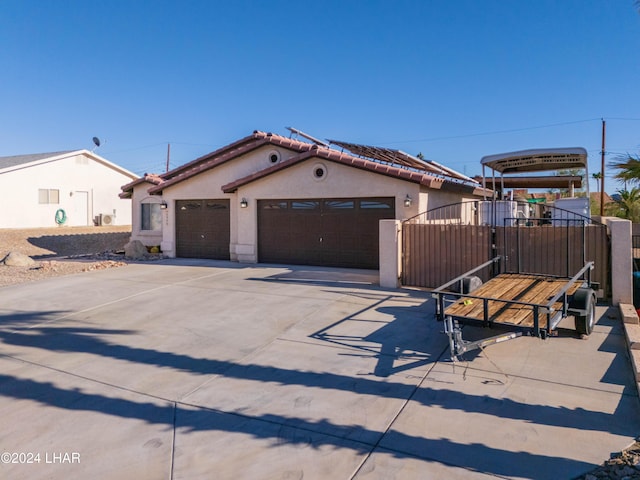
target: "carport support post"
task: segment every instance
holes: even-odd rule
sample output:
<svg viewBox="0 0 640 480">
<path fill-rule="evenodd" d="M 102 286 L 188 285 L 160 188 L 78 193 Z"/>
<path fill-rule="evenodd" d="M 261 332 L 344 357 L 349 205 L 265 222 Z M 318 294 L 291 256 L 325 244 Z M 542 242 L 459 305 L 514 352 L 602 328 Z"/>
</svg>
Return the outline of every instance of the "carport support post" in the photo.
<svg viewBox="0 0 640 480">
<path fill-rule="evenodd" d="M 398 288 L 401 269 L 401 253 L 402 237 L 401 220 L 380 220 L 379 225 L 379 282 L 381 287 L 386 288 Z"/>
</svg>

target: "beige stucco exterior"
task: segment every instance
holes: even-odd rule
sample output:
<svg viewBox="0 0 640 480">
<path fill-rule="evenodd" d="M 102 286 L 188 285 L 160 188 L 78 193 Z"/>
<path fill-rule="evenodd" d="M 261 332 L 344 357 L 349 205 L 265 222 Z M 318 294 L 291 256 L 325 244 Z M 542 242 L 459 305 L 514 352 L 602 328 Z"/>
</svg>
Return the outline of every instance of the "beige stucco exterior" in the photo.
<svg viewBox="0 0 640 480">
<path fill-rule="evenodd" d="M 94 226 L 94 218 L 102 214 L 113 215 L 114 225 L 131 225 L 132 216 L 131 200 L 118 198 L 122 184 L 129 182 L 137 176 L 86 150 L 80 150 L 63 154 L 54 154 L 50 157 L 27 163 L 20 164 L 0 170 L 0 228 L 32 228 L 56 226 L 56 212 L 62 208 L 67 218 L 63 225 L 76 226 Z M 40 203 L 39 190 L 57 191 L 57 202 L 49 203 Z"/>
<path fill-rule="evenodd" d="M 611 279 L 612 301 L 613 305 L 626 304 L 633 304 L 633 264 L 632 241 L 632 223 L 628 220 L 612 217 L 603 217 L 602 220 L 609 226 L 611 237 Z"/>
<path fill-rule="evenodd" d="M 396 218 L 403 219 L 415 215 L 419 212 L 419 201 L 413 201 L 410 207 L 404 207 L 404 200 L 408 194 L 413 200 L 420 197 L 420 185 L 366 171 L 364 171 L 322 159 L 313 158 L 272 175 L 256 181 L 238 189 L 235 201 L 232 202 L 232 219 L 234 203 L 236 208 L 242 198 L 248 200 L 248 208 L 238 209 L 236 244 L 232 239 L 231 251 L 236 257 L 238 261 L 251 263 L 257 261 L 257 200 L 295 198 L 301 199 L 310 198 L 390 197 L 394 197 Z M 327 173 L 319 180 L 314 177 L 314 171 L 319 167 L 323 167 Z"/>
<path fill-rule="evenodd" d="M 132 193 L 133 207 L 132 239 L 141 241 L 146 245 L 160 245 L 164 254 L 170 257 L 176 257 L 175 205 L 177 200 L 220 199 L 230 199 L 230 259 L 245 263 L 258 263 L 258 200 L 274 199 L 350 198 L 359 197 L 395 197 L 395 212 L 397 221 L 409 218 L 428 209 L 477 197 L 467 194 L 429 188 L 417 182 L 399 178 L 348 165 L 324 158 L 313 156 L 251 181 L 245 182 L 231 193 L 224 193 L 222 187 L 277 165 L 272 160 L 273 154 L 277 155 L 279 163 L 296 156 L 299 152 L 271 145 L 265 145 L 212 168 L 162 188 L 161 194 L 151 195 L 147 191 L 155 186 L 147 182 L 135 186 Z M 167 207 L 163 212 L 162 231 L 144 231 L 140 229 L 141 204 L 145 202 L 152 203 L 166 202 Z M 313 173 L 320 167 L 326 172 L 320 179 Z M 239 204 L 243 199 L 247 201 L 247 208 L 241 208 Z M 408 196 L 411 200 L 409 207 L 404 205 Z"/>
<path fill-rule="evenodd" d="M 169 209 L 162 210 L 162 229 L 158 230 L 142 230 L 141 225 L 141 205 L 144 203 L 150 203 L 161 204 L 163 201 L 163 197 L 158 195 L 150 195 L 147 191 L 152 184 L 147 183 L 142 183 L 134 187 L 131 199 L 132 210 L 131 214 L 132 222 L 132 234 L 131 239 L 140 241 L 147 246 L 159 246 L 163 240 L 163 231 L 169 227 Z"/>
</svg>

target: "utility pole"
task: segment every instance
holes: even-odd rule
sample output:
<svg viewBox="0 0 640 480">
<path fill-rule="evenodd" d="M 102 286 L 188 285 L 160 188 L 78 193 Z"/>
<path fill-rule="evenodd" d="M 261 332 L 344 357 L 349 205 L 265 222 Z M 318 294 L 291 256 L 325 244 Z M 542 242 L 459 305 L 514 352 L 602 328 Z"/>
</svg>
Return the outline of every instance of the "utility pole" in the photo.
<svg viewBox="0 0 640 480">
<path fill-rule="evenodd" d="M 606 121 L 602 118 L 602 137 L 601 160 L 601 174 L 600 199 L 600 216 L 603 217 L 604 215 L 604 200 L 605 178 L 605 147 L 606 125 Z"/>
<path fill-rule="evenodd" d="M 170 160 L 170 143 L 168 143 L 167 150 L 166 168 L 166 172 L 170 171 L 169 170 Z"/>
</svg>

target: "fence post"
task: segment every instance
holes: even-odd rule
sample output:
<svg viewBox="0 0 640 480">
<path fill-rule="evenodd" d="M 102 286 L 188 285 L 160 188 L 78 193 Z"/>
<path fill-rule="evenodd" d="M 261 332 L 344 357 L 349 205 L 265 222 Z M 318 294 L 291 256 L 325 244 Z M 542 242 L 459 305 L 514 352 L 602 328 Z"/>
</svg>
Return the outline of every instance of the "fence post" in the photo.
<svg viewBox="0 0 640 480">
<path fill-rule="evenodd" d="M 609 227 L 611 234 L 611 277 L 612 305 L 627 304 L 633 304 L 633 278 L 631 221 L 613 217 L 602 217 Z"/>
<path fill-rule="evenodd" d="M 398 288 L 401 271 L 401 262 L 402 234 L 401 221 L 389 219 L 379 221 L 379 282 L 381 287 L 386 288 Z"/>
</svg>

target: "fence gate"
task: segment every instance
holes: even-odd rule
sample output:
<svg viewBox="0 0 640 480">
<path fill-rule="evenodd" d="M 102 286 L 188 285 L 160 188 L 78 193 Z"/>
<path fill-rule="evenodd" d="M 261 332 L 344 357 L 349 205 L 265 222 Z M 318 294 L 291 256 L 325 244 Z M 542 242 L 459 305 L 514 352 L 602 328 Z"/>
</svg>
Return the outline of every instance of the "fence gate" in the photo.
<svg viewBox="0 0 640 480">
<path fill-rule="evenodd" d="M 610 243 L 607 227 L 580 215 L 548 205 L 533 205 L 516 202 L 471 201 L 446 206 L 423 213 L 404 222 L 402 226 L 402 283 L 406 286 L 435 288 L 487 261 L 498 255 L 503 256 L 499 271 L 514 271 L 571 277 L 580 270 L 586 261 L 595 261 L 595 267 L 591 275 L 592 281 L 599 282 L 601 287 L 599 295 L 608 298 L 610 294 Z M 489 271 L 481 275 L 483 281 L 488 281 Z M 503 203 L 510 204 L 506 210 Z"/>
</svg>

